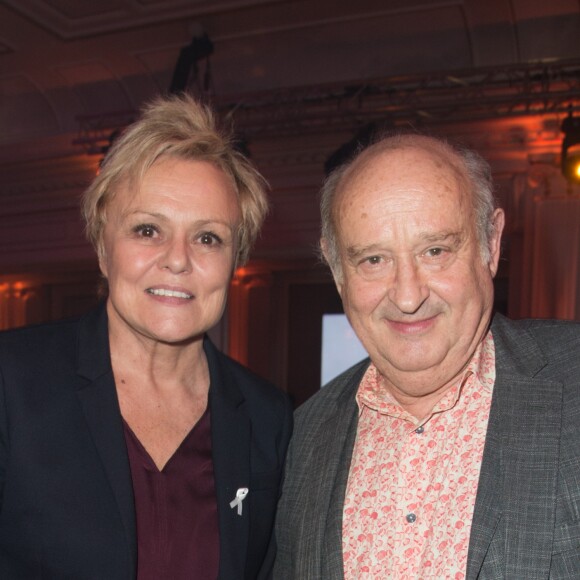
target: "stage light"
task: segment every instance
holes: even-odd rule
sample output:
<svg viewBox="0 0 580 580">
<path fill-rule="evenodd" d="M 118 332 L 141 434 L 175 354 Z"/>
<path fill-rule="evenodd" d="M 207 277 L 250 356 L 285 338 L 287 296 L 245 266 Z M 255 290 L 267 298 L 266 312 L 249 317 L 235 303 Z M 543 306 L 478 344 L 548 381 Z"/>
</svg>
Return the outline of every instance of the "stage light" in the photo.
<svg viewBox="0 0 580 580">
<path fill-rule="evenodd" d="M 178 94 L 189 90 L 195 94 L 198 98 L 204 97 L 208 97 L 213 89 L 211 75 L 211 71 L 209 58 L 213 54 L 214 46 L 208 35 L 205 33 L 201 34 L 197 29 L 189 45 L 182 48 L 177 62 L 175 66 L 169 92 L 173 94 Z M 205 60 L 205 72 L 201 74 L 199 68 L 202 60 Z"/>
<path fill-rule="evenodd" d="M 563 121 L 561 128 L 565 135 L 562 145 L 561 160 L 562 171 L 567 180 L 571 182 L 580 184 L 580 117 L 573 117 L 571 113 Z"/>
</svg>

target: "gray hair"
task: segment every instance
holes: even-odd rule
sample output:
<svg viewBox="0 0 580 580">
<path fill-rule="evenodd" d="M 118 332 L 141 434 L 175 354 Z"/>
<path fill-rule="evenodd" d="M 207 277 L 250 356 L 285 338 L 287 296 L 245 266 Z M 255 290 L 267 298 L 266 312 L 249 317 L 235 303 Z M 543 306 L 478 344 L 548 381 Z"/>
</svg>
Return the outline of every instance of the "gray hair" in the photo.
<svg viewBox="0 0 580 580">
<path fill-rule="evenodd" d="M 495 229 L 493 215 L 497 206 L 494 191 L 491 169 L 487 161 L 476 152 L 462 146 L 452 144 L 442 139 L 416 133 L 391 134 L 380 136 L 367 146 L 360 147 L 349 160 L 332 171 L 325 180 L 320 193 L 321 229 L 321 241 L 324 245 L 322 257 L 328 264 L 335 275 L 342 275 L 337 236 L 335 208 L 335 200 L 342 184 L 346 178 L 356 171 L 361 158 L 366 158 L 383 151 L 403 149 L 413 147 L 426 148 L 435 146 L 440 152 L 447 155 L 451 162 L 464 176 L 468 184 L 472 197 L 473 209 L 481 256 L 485 264 L 491 260 L 490 245 Z M 459 163 L 453 163 L 454 158 Z"/>
</svg>

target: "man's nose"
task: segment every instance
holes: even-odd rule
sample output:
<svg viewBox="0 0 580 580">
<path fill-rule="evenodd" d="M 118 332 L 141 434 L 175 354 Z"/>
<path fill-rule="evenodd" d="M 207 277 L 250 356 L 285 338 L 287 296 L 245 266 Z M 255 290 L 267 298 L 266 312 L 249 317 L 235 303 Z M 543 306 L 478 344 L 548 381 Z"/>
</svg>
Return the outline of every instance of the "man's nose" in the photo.
<svg viewBox="0 0 580 580">
<path fill-rule="evenodd" d="M 420 268 L 412 257 L 408 257 L 397 261 L 396 265 L 395 276 L 391 286 L 388 291 L 388 297 L 397 307 L 400 311 L 406 314 L 412 314 L 416 312 L 426 300 L 429 295 L 429 288 L 421 273 Z"/>
</svg>

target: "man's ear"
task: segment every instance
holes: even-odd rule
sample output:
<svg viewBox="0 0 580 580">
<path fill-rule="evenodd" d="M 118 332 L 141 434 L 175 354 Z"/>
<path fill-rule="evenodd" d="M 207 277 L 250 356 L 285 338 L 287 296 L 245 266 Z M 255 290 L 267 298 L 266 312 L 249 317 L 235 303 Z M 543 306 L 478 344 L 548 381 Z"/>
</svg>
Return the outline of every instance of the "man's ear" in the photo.
<svg viewBox="0 0 580 580">
<path fill-rule="evenodd" d="M 505 223 L 505 213 L 500 207 L 494 211 L 493 218 L 494 227 L 492 236 L 489 243 L 489 250 L 490 254 L 489 267 L 492 277 L 495 277 L 498 269 L 499 260 L 501 252 L 501 241 Z"/>
<path fill-rule="evenodd" d="M 320 246 L 321 252 L 331 271 L 338 293 L 342 298 L 342 285 L 343 279 L 341 265 L 334 260 L 331 256 L 329 250 L 329 244 L 325 238 L 321 238 L 320 242 Z"/>
</svg>

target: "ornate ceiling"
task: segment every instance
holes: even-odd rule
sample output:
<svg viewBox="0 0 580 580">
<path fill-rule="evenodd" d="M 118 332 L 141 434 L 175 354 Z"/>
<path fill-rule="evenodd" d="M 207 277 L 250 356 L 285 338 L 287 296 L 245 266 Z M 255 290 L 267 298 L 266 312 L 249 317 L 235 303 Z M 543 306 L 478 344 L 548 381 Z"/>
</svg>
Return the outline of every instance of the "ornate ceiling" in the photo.
<svg viewBox="0 0 580 580">
<path fill-rule="evenodd" d="M 369 0 L 353 2 L 330 0 L 81 0 L 4 0 L 0 5 L 0 163 L 39 156 L 47 148 L 73 149 L 84 119 L 124 118 L 145 100 L 168 89 L 180 50 L 194 37 L 207 32 L 215 48 L 211 60 L 211 87 L 218 104 L 254 103 L 276 108 L 273 114 L 312 105 L 312 89 L 319 92 L 334 111 L 343 93 L 378 86 L 387 95 L 393 79 L 449 78 L 449 86 L 464 87 L 473 69 L 498 77 L 508 67 L 553 66 L 563 59 L 575 65 L 580 59 L 580 4 L 578 0 Z M 472 100 L 472 105 L 486 104 L 487 94 L 463 91 L 462 99 Z M 393 85 L 391 92 L 400 95 L 405 85 Z M 307 113 L 316 117 L 318 109 L 310 108 Z M 408 94 L 415 94 L 415 87 L 408 85 Z"/>
</svg>

